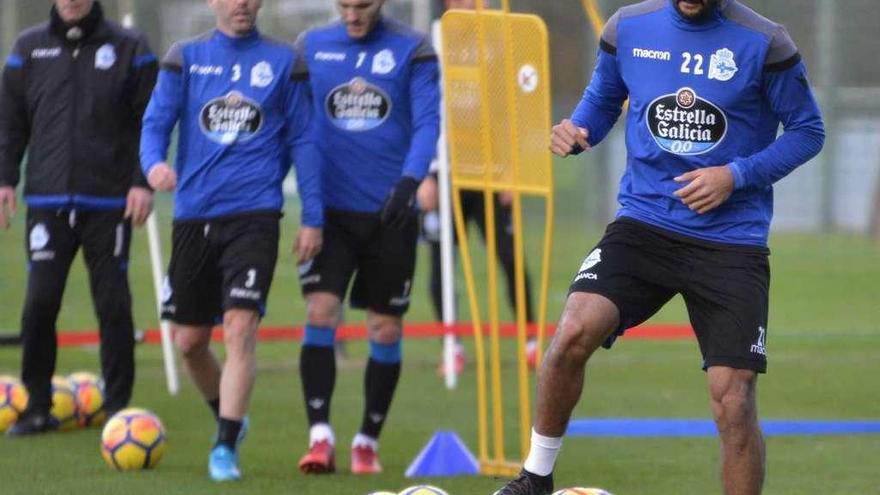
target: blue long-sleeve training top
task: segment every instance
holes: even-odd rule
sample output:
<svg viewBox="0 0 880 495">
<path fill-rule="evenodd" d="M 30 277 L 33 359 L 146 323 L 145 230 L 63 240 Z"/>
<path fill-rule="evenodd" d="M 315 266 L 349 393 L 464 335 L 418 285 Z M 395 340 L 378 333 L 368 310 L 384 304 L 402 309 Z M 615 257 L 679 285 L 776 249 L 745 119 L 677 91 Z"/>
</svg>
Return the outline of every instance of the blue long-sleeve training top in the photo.
<svg viewBox="0 0 880 495">
<path fill-rule="evenodd" d="M 676 11 L 671 0 L 649 0 L 621 9 L 606 23 L 592 79 L 571 118 L 575 124 L 588 129 L 591 146 L 599 143 L 608 133 L 621 113 L 623 102 L 629 97 L 626 131 L 627 163 L 620 185 L 618 216 L 633 218 L 687 236 L 726 244 L 766 246 L 773 207 L 773 184 L 819 153 L 824 143 L 824 124 L 797 49 L 784 27 L 766 19 L 735 0 L 721 0 L 712 16 L 699 22 L 686 20 Z M 673 193 L 687 184 L 674 182 L 673 178 L 698 168 L 728 164 L 734 177 L 735 191 L 720 207 L 700 215 L 686 207 Z M 780 123 L 785 131 L 777 138 Z"/>
<path fill-rule="evenodd" d="M 349 36 L 343 23 L 338 22 L 306 32 L 296 41 L 297 49 L 307 62 L 314 98 L 314 112 L 319 143 L 325 158 L 323 194 L 325 207 L 338 210 L 373 213 L 379 211 L 389 192 L 402 176 L 423 179 L 435 154 L 439 130 L 439 71 L 436 56 L 427 37 L 390 18 L 382 18 L 364 39 L 354 39 Z"/>
<path fill-rule="evenodd" d="M 200 220 L 263 211 L 279 211 L 283 203 L 281 182 L 295 162 L 302 206 L 302 224 L 317 227 L 323 225 L 323 207 L 321 201 L 320 174 L 323 161 L 311 131 L 311 96 L 306 66 L 299 61 L 293 46 L 263 36 L 255 30 L 247 36 L 234 38 L 215 30 L 192 39 L 174 44 L 163 61 L 158 81 L 144 118 L 140 150 L 141 165 L 145 175 L 158 163 L 166 161 L 172 130 L 180 122 L 176 165 L 178 180 L 175 202 L 175 220 Z"/>
</svg>

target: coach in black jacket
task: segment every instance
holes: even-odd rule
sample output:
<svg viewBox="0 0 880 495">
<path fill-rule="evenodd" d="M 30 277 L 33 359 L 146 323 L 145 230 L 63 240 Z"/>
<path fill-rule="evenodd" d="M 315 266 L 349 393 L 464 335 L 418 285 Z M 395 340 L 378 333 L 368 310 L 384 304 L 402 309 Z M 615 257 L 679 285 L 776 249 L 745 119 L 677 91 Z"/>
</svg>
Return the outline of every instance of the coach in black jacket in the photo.
<svg viewBox="0 0 880 495">
<path fill-rule="evenodd" d="M 101 4 L 93 0 L 54 0 L 50 21 L 31 28 L 20 34 L 5 64 L 0 91 L 0 226 L 7 228 L 15 206 L 15 188 L 19 182 L 21 161 L 28 150 L 24 196 L 27 207 L 28 288 L 22 318 L 23 365 L 22 379 L 30 395 L 28 408 L 6 435 L 17 436 L 54 429 L 58 423 L 48 414 L 51 406 L 51 382 L 56 360 L 56 321 L 69 268 L 78 248 L 82 245 L 101 333 L 101 362 L 106 388 L 106 409 L 111 413 L 128 405 L 134 378 L 133 327 L 127 269 L 132 223 L 141 225 L 152 209 L 152 194 L 137 162 L 141 119 L 157 75 L 157 61 L 143 37 L 104 19 Z"/>
</svg>

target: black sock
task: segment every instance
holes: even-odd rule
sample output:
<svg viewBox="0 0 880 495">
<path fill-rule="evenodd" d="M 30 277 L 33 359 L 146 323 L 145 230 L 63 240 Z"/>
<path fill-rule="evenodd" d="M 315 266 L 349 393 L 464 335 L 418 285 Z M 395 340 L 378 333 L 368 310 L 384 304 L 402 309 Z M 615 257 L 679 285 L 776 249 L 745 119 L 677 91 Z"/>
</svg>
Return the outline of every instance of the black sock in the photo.
<svg viewBox="0 0 880 495">
<path fill-rule="evenodd" d="M 310 426 L 320 423 L 329 423 L 330 403 L 335 384 L 336 372 L 335 352 L 334 347 L 326 347 L 307 345 L 303 345 L 301 349 L 300 362 L 300 373 L 308 420 Z"/>
<path fill-rule="evenodd" d="M 242 421 L 233 420 L 220 417 L 218 420 L 218 428 L 217 445 L 224 445 L 234 451 L 236 448 L 236 443 L 243 424 Z"/>
<path fill-rule="evenodd" d="M 212 411 L 215 417 L 215 419 L 219 421 L 220 415 L 220 399 L 219 398 L 215 399 L 206 401 L 208 405 Z"/>
<path fill-rule="evenodd" d="M 401 363 L 382 363 L 370 358 L 366 370 L 364 384 L 366 403 L 360 432 L 372 438 L 378 438 L 385 421 L 397 384 L 400 375 Z"/>
</svg>

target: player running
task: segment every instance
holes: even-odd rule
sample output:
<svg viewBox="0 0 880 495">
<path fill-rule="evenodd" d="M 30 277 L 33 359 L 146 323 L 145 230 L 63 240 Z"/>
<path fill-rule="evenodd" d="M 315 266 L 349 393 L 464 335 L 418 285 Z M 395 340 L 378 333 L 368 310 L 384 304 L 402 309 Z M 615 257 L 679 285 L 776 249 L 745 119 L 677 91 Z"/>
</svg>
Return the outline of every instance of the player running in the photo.
<svg viewBox="0 0 880 495">
<path fill-rule="evenodd" d="M 756 387 L 758 373 L 766 373 L 769 272 L 767 241 L 772 210 L 773 184 L 816 155 L 824 144 L 824 125 L 797 48 L 783 27 L 758 15 L 737 0 L 650 0 L 620 9 L 605 26 L 593 78 L 574 114 L 553 128 L 551 151 L 563 157 L 597 145 L 612 128 L 627 97 L 627 166 L 620 185 L 618 217 L 578 270 L 555 335 L 540 370 L 536 416 L 529 453 L 520 476 L 501 489 L 498 495 L 544 495 L 553 492 L 552 472 L 569 418 L 583 388 L 585 363 L 600 345 L 610 346 L 618 335 L 649 318 L 677 293 L 683 295 L 699 344 L 708 381 L 711 407 L 721 441 L 721 480 L 724 494 L 756 495 L 762 491 L 765 462 L 764 442 L 757 418 Z M 776 139 L 780 123 L 785 132 Z"/>
<path fill-rule="evenodd" d="M 351 471 L 356 474 L 381 472 L 377 442 L 391 403 L 401 369 L 402 316 L 409 307 L 418 231 L 414 194 L 435 153 L 439 126 L 438 62 L 427 37 L 381 14 L 384 0 L 336 0 L 341 20 L 302 34 L 296 45 L 309 68 L 315 108 L 315 124 L 327 162 L 322 178 L 326 219 L 323 250 L 313 261 L 300 265 L 300 280 L 309 310 L 301 354 L 300 369 L 310 431 L 309 450 L 298 465 L 305 474 L 335 471 L 334 447 L 335 439 L 329 417 L 336 372 L 334 351 L 335 333 L 344 313 L 342 303 L 353 275 L 351 306 L 366 309 L 370 351 L 364 382 L 366 400 L 361 427 L 352 442 Z"/>
</svg>

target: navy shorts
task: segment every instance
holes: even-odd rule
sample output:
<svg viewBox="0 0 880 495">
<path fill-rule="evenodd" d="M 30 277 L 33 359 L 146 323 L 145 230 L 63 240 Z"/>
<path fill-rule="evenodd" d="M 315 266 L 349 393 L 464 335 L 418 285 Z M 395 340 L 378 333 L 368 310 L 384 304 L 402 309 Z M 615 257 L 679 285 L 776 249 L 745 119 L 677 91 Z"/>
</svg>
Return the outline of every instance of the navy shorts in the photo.
<svg viewBox="0 0 880 495">
<path fill-rule="evenodd" d="M 317 256 L 299 267 L 301 287 L 304 295 L 314 292 L 330 292 L 344 300 L 349 284 L 354 275 L 350 304 L 354 309 L 369 309 L 380 314 L 399 316 L 404 314 L 409 307 L 413 273 L 415 269 L 417 241 L 419 231 L 417 216 L 413 215 L 410 222 L 401 230 L 386 227 L 381 224 L 378 214 L 328 210 L 325 215 L 325 222 L 323 230 L 323 247 Z"/>
<path fill-rule="evenodd" d="M 617 336 L 648 319 L 677 294 L 682 295 L 703 356 L 703 367 L 721 366 L 765 372 L 767 363 L 766 348 L 770 272 L 767 248 L 719 244 L 676 234 L 632 219 L 622 218 L 609 225 L 604 236 L 583 262 L 569 291 L 601 294 L 613 302 L 620 312 L 620 327 L 604 345 L 609 348 Z"/>
<path fill-rule="evenodd" d="M 225 311 L 231 309 L 246 309 L 265 314 L 266 302 L 273 276 L 278 254 L 280 212 L 246 214 L 239 216 L 207 220 L 174 222 L 172 238 L 172 254 L 163 291 L 162 317 L 185 325 L 212 325 L 220 322 Z"/>
</svg>

